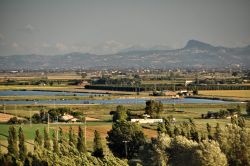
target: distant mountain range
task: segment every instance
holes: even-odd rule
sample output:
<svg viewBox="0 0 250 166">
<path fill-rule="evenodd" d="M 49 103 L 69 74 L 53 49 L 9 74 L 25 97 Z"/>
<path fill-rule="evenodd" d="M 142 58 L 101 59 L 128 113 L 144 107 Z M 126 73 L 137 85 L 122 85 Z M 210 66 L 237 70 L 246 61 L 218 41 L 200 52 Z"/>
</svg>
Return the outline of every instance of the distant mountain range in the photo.
<svg viewBox="0 0 250 166">
<path fill-rule="evenodd" d="M 202 42 L 195 40 L 190 40 L 184 48 L 171 50 L 163 47 L 154 48 L 143 50 L 137 50 L 134 48 L 127 49 L 115 54 L 99 55 L 84 53 L 77 53 L 77 52 L 61 55 L 20 55 L 0 56 L 0 70 L 18 70 L 23 69 L 27 70 L 58 69 L 62 69 L 93 68 L 138 68 L 142 67 L 165 68 L 220 68 L 237 66 L 240 67 L 250 68 L 250 45 L 245 47 L 236 48 L 218 47 Z"/>
</svg>

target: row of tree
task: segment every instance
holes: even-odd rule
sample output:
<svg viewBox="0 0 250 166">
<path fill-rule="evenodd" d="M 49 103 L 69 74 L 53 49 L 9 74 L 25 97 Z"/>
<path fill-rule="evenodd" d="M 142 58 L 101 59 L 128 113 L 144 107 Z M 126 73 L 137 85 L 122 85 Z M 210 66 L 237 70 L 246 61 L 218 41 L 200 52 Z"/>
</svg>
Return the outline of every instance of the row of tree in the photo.
<svg viewBox="0 0 250 166">
<path fill-rule="evenodd" d="M 0 161 L 1 165 L 6 166 L 14 165 L 37 166 L 60 165 L 73 165 L 84 165 L 88 166 L 103 165 L 111 166 L 116 165 L 127 165 L 127 162 L 118 158 L 113 156 L 113 154 L 108 151 L 104 151 L 102 145 L 102 141 L 99 133 L 95 130 L 94 137 L 93 149 L 92 153 L 88 152 L 86 148 L 86 141 L 84 137 L 84 133 L 82 127 L 79 126 L 78 133 L 76 136 L 71 126 L 69 130 L 68 135 L 65 135 L 61 128 L 58 134 L 53 130 L 52 141 L 49 135 L 47 128 L 44 128 L 43 137 L 38 129 L 35 133 L 34 144 L 26 141 L 23 133 L 23 129 L 20 127 L 17 135 L 16 129 L 14 126 L 10 126 L 9 130 L 8 143 L 8 153 L 4 154 L 0 153 Z M 33 152 L 27 150 L 27 143 L 32 144 L 34 148 Z"/>
<path fill-rule="evenodd" d="M 157 166 L 160 165 L 175 165 L 179 166 L 186 165 L 217 165 L 221 166 L 232 165 L 230 166 L 238 165 L 245 166 L 250 164 L 250 133 L 246 126 L 245 121 L 243 117 L 233 118 L 231 120 L 231 124 L 221 127 L 218 122 L 213 128 L 209 123 L 206 127 L 206 131 L 199 130 L 203 126 L 197 126 L 195 122 L 191 119 L 187 121 L 177 123 L 173 121 L 173 117 L 164 118 L 164 123 L 158 123 L 158 137 L 147 140 L 142 130 L 141 126 L 137 123 L 132 123 L 126 120 L 127 119 L 126 110 L 122 109 L 116 114 L 112 114 L 115 116 L 112 127 L 112 130 L 108 132 L 108 138 L 107 136 L 108 145 L 113 154 L 118 157 L 123 158 L 128 157 L 130 164 L 137 164 Z"/>
<path fill-rule="evenodd" d="M 131 91 L 135 92 L 140 91 L 149 91 L 158 90 L 156 91 L 168 90 L 172 91 L 186 89 L 191 91 L 196 90 L 250 90 L 250 86 L 248 85 L 190 85 L 186 86 L 183 84 L 174 84 L 176 85 L 170 84 L 157 84 L 157 87 L 153 84 L 130 85 L 126 84 L 120 85 L 113 85 L 109 84 L 111 85 L 86 85 L 85 88 L 88 89 L 108 90 L 119 91 Z"/>
<path fill-rule="evenodd" d="M 241 110 L 240 105 L 236 105 L 238 106 L 236 108 L 232 108 L 225 110 L 221 110 L 217 112 L 208 111 L 207 114 L 202 114 L 201 117 L 204 118 L 216 118 L 214 119 L 223 118 L 228 118 L 241 116 Z"/>
</svg>

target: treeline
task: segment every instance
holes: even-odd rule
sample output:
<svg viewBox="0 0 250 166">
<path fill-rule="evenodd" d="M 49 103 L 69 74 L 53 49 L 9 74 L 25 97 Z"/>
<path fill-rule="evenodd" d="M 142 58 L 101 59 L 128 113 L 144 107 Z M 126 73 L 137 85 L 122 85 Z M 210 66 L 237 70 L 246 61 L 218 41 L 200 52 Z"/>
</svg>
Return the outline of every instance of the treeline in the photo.
<svg viewBox="0 0 250 166">
<path fill-rule="evenodd" d="M 85 88 L 88 89 L 104 90 L 119 91 L 133 91 L 131 92 L 145 91 L 145 89 L 141 87 L 129 86 L 125 85 L 127 86 L 117 86 L 113 85 L 115 86 L 105 85 L 86 85 Z"/>
<path fill-rule="evenodd" d="M 124 85 L 126 86 L 110 85 L 86 85 L 85 88 L 88 89 L 104 90 L 121 91 L 130 91 L 134 92 L 141 91 L 151 91 L 155 90 L 159 91 L 164 90 L 168 90 L 172 91 L 176 90 L 176 91 L 185 89 L 190 90 L 250 90 L 250 86 L 248 85 L 190 85 L 186 87 L 186 86 L 179 84 L 174 85 L 168 84 L 156 84 L 158 85 L 150 84 L 143 84 L 138 87 L 139 86 L 132 86 Z"/>
<path fill-rule="evenodd" d="M 4 82 L 0 82 L 0 85 L 47 85 L 51 86 L 56 85 L 77 85 L 81 83 L 81 80 L 76 79 L 72 80 L 54 80 L 42 79 L 38 79 L 27 81 L 28 80 L 22 81 L 9 79 Z"/>
<path fill-rule="evenodd" d="M 206 131 L 197 129 L 204 126 L 197 126 L 195 122 L 190 118 L 189 121 L 177 122 L 170 116 L 164 119 L 164 123 L 159 123 L 157 128 L 158 134 L 157 138 L 151 138 L 151 140 L 147 140 L 142 130 L 141 126 L 137 123 L 132 123 L 126 119 L 128 119 L 127 111 L 123 108 L 119 108 L 113 115 L 113 121 L 112 130 L 108 132 L 108 146 L 116 157 L 128 157 L 130 165 L 159 166 L 164 166 L 168 165 L 179 166 L 187 165 L 198 166 L 208 165 L 227 166 L 227 165 L 234 166 L 236 165 L 241 166 L 245 166 L 250 165 L 250 133 L 246 126 L 244 117 L 234 118 L 231 119 L 231 123 L 221 127 L 218 122 L 215 126 L 211 126 L 208 122 L 205 127 Z M 145 109 L 145 111 L 151 110 L 148 105 L 155 105 L 149 102 Z"/>
<path fill-rule="evenodd" d="M 140 84 L 140 80 L 136 78 L 119 78 L 115 79 L 113 78 L 103 77 L 97 80 L 92 81 L 93 84 L 101 84 L 116 85 L 131 85 Z"/>
<path fill-rule="evenodd" d="M 245 166 L 250 165 L 250 132 L 246 129 L 245 124 L 244 118 L 233 118 L 231 124 L 221 127 L 218 122 L 214 127 L 209 124 L 206 125 L 207 130 L 206 132 L 202 132 L 197 129 L 197 126 L 194 121 L 190 119 L 189 122 L 184 122 L 177 124 L 173 123 L 171 118 L 166 118 L 162 124 L 159 124 L 158 129 L 159 134 L 157 138 L 152 139 L 150 143 L 144 147 L 143 153 L 151 152 L 150 153 L 147 158 L 143 158 L 145 163 L 155 163 L 153 165 L 158 165 L 160 160 L 162 165 L 198 165 L 196 166 L 205 165 L 229 165 L 233 166 L 238 165 Z"/>
<path fill-rule="evenodd" d="M 48 129 L 44 128 L 44 135 L 43 137 L 38 129 L 35 133 L 34 144 L 34 148 L 33 152 L 28 152 L 24 135 L 21 127 L 19 128 L 18 135 L 15 126 L 10 126 L 9 130 L 8 143 L 8 152 L 4 155 L 0 150 L 0 161 L 1 165 L 6 166 L 18 165 L 31 166 L 48 166 L 52 165 L 69 166 L 75 166 L 79 165 L 88 166 L 104 165 L 111 166 L 117 165 L 126 166 L 127 162 L 118 158 L 113 156 L 111 152 L 103 150 L 101 138 L 99 133 L 95 130 L 94 137 L 93 149 L 92 153 L 87 151 L 86 146 L 86 141 L 84 137 L 84 133 L 82 127 L 79 126 L 78 135 L 75 135 L 71 126 L 67 135 L 63 133 L 61 128 L 59 132 L 53 131 L 52 141 L 49 136 Z"/>
<path fill-rule="evenodd" d="M 206 119 L 213 118 L 217 119 L 219 118 L 223 119 L 224 118 L 231 118 L 241 116 L 241 109 L 239 105 L 238 104 L 236 108 L 232 108 L 225 110 L 221 110 L 217 112 L 208 111 L 207 114 L 201 114 L 201 117 Z"/>
</svg>

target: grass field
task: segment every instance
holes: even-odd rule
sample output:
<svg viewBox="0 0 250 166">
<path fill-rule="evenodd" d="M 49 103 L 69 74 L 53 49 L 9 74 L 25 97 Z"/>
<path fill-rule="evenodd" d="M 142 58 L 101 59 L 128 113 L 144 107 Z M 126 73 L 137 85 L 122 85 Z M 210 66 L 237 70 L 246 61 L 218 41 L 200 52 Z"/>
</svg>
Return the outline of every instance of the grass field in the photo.
<svg viewBox="0 0 250 166">
<path fill-rule="evenodd" d="M 217 98 L 229 100 L 247 101 L 250 101 L 250 90 L 210 90 L 206 91 L 199 91 L 199 95 L 197 97 L 213 98 Z"/>
<path fill-rule="evenodd" d="M 250 98 L 250 90 L 210 90 L 208 91 L 199 91 L 199 94 L 202 95 L 223 97 L 233 97 L 246 98 Z"/>
</svg>

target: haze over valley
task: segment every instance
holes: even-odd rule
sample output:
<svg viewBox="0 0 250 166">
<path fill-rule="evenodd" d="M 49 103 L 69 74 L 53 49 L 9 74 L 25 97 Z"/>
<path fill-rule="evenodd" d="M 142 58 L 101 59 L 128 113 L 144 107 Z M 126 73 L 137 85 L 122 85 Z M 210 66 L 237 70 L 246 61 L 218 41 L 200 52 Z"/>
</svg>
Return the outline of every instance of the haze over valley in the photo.
<svg viewBox="0 0 250 166">
<path fill-rule="evenodd" d="M 220 69 L 233 67 L 250 68 L 250 46 L 231 48 L 217 46 L 213 46 L 209 44 L 195 40 L 189 40 L 184 48 L 168 50 L 155 49 L 143 50 L 137 49 L 120 52 L 113 54 L 99 55 L 87 53 L 80 53 L 76 52 L 59 55 L 22 55 L 0 56 L 0 70 L 32 70 L 55 69 L 77 69 L 110 68 L 174 68 L 216 68 Z"/>
</svg>

